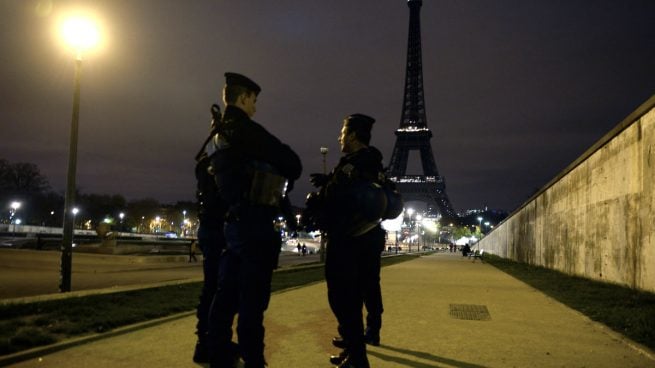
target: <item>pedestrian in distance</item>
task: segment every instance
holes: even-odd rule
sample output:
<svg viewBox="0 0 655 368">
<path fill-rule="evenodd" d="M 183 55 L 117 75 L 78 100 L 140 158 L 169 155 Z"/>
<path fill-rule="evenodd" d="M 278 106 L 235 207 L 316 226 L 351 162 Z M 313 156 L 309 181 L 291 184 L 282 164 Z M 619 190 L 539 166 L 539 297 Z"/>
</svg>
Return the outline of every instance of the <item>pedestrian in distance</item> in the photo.
<svg viewBox="0 0 655 368">
<path fill-rule="evenodd" d="M 312 185 L 320 189 L 317 195 L 310 194 L 307 204 L 308 216 L 326 233 L 327 239 L 325 271 L 329 304 L 337 320 L 339 336 L 333 340 L 333 345 L 344 350 L 340 354 L 330 357 L 330 362 L 344 368 L 369 368 L 366 350 L 366 340 L 379 345 L 379 330 L 381 326 L 382 303 L 379 279 L 381 253 L 384 249 L 385 233 L 380 224 L 381 218 L 385 218 L 386 204 L 385 193 L 379 188 L 386 182 L 380 150 L 369 145 L 374 118 L 360 114 L 353 114 L 344 119 L 339 141 L 343 155 L 338 164 L 329 175 L 311 174 Z M 369 335 L 365 336 L 362 309 L 365 301 L 370 318 Z"/>
<path fill-rule="evenodd" d="M 188 262 L 190 263 L 193 262 L 197 262 L 197 256 L 196 258 L 197 248 L 197 242 L 196 240 L 192 240 L 189 247 L 189 258 Z"/>
<path fill-rule="evenodd" d="M 246 368 L 262 368 L 266 366 L 264 355 L 264 332 L 263 319 L 270 300 L 272 270 L 276 268 L 281 245 L 280 233 L 274 229 L 274 219 L 280 214 L 285 216 L 288 224 L 296 221 L 291 211 L 288 194 L 302 170 L 300 159 L 293 150 L 252 119 L 256 111 L 256 104 L 261 88 L 249 78 L 235 73 L 226 73 L 223 97 L 226 108 L 213 141 L 215 151 L 210 158 L 220 198 L 229 205 L 224 225 L 226 247 L 220 259 L 218 286 L 210 314 L 210 368 L 235 367 L 237 354 L 241 356 Z M 240 315 L 237 323 L 238 353 L 232 340 L 232 324 L 236 314 Z"/>
</svg>

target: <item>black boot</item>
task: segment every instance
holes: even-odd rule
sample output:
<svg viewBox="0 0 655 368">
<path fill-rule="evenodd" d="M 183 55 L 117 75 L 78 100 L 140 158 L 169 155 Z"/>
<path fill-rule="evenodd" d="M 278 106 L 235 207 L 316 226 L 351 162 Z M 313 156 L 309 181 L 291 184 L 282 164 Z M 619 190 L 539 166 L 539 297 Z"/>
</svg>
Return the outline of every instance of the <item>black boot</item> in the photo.
<svg viewBox="0 0 655 368">
<path fill-rule="evenodd" d="M 193 360 L 195 363 L 208 363 L 210 362 L 209 353 L 209 349 L 207 344 L 206 341 L 202 340 L 199 339 L 196 344 L 195 347 L 194 351 Z"/>
<path fill-rule="evenodd" d="M 363 354 L 349 355 L 342 363 L 337 366 L 337 368 L 371 368 L 367 358 L 366 353 Z"/>
<path fill-rule="evenodd" d="M 380 344 L 380 339 L 379 330 L 375 330 L 367 328 L 365 333 L 364 338 L 365 343 L 374 346 L 379 346 Z"/>
<path fill-rule="evenodd" d="M 330 358 L 330 363 L 335 365 L 339 365 L 340 364 L 346 359 L 348 355 L 347 350 L 343 350 L 339 355 L 331 355 Z"/>
<path fill-rule="evenodd" d="M 332 340 L 332 345 L 338 348 L 342 349 L 346 349 L 348 345 L 347 341 L 343 339 L 343 338 L 339 336 L 340 337 L 334 337 Z"/>
<path fill-rule="evenodd" d="M 227 349 L 223 349 L 214 353 L 210 360 L 210 368 L 234 368 L 236 367 L 240 357 L 238 344 L 231 342 Z"/>
</svg>

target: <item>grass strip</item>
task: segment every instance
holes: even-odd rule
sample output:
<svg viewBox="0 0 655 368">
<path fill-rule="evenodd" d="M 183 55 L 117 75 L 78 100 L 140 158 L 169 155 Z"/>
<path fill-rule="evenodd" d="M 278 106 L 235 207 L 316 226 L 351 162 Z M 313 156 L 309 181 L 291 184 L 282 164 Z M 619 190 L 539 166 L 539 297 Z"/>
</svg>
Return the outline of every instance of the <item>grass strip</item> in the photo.
<svg viewBox="0 0 655 368">
<path fill-rule="evenodd" d="M 621 334 L 637 342 L 655 350 L 655 294 L 637 290 L 618 285 L 570 275 L 554 270 L 513 261 L 492 255 L 485 255 L 485 261 L 497 268 L 518 279 L 575 310 Z"/>
<path fill-rule="evenodd" d="M 46 301 L 0 305 L 0 355 L 6 355 L 36 347 L 55 343 L 64 339 L 81 336 L 92 333 L 100 333 L 124 326 L 167 316 L 182 312 L 194 310 L 197 305 L 202 286 L 201 282 L 188 283 L 122 292 L 75 297 Z M 281 269 L 273 273 L 272 291 L 278 291 L 310 284 L 324 280 L 324 269 L 322 263 Z M 416 258 L 413 254 L 382 258 L 382 265 L 386 266 Z"/>
</svg>

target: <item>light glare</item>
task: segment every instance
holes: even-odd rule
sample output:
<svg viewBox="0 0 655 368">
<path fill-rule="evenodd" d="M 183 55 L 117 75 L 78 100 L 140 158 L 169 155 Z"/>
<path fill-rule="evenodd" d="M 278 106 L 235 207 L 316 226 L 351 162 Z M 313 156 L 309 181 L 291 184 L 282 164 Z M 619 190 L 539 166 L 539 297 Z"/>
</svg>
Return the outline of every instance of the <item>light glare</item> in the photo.
<svg viewBox="0 0 655 368">
<path fill-rule="evenodd" d="M 99 43 L 99 33 L 96 24 L 90 20 L 85 18 L 76 17 L 74 18 L 70 18 L 64 21 L 62 28 L 62 34 L 65 41 L 78 52 L 90 49 Z"/>
</svg>

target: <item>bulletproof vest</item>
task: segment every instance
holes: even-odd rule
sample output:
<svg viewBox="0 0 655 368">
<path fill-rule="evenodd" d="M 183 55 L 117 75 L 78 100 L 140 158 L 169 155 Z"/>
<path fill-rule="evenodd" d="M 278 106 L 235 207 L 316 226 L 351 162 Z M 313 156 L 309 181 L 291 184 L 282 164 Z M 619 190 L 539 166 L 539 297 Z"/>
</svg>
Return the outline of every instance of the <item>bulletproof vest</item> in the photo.
<svg viewBox="0 0 655 368">
<path fill-rule="evenodd" d="M 219 132 L 214 137 L 208 150 L 209 157 L 214 176 L 214 179 L 219 197 L 230 206 L 237 204 L 243 197 L 243 189 L 246 183 L 245 171 L 243 167 L 241 158 L 226 140 L 223 134 Z"/>
<path fill-rule="evenodd" d="M 230 205 L 241 203 L 252 205 L 279 207 L 286 190 L 287 179 L 278 172 L 274 167 L 267 163 L 255 160 L 245 160 L 230 144 L 224 135 L 220 132 L 214 137 L 213 144 L 215 151 L 210 155 L 211 165 L 214 172 L 217 191 L 220 197 Z"/>
<path fill-rule="evenodd" d="M 249 190 L 247 192 L 245 198 L 250 204 L 279 207 L 282 199 L 285 195 L 288 182 L 286 178 L 279 173 L 273 166 L 265 162 L 252 160 L 248 166 L 248 176 L 250 180 Z"/>
</svg>

